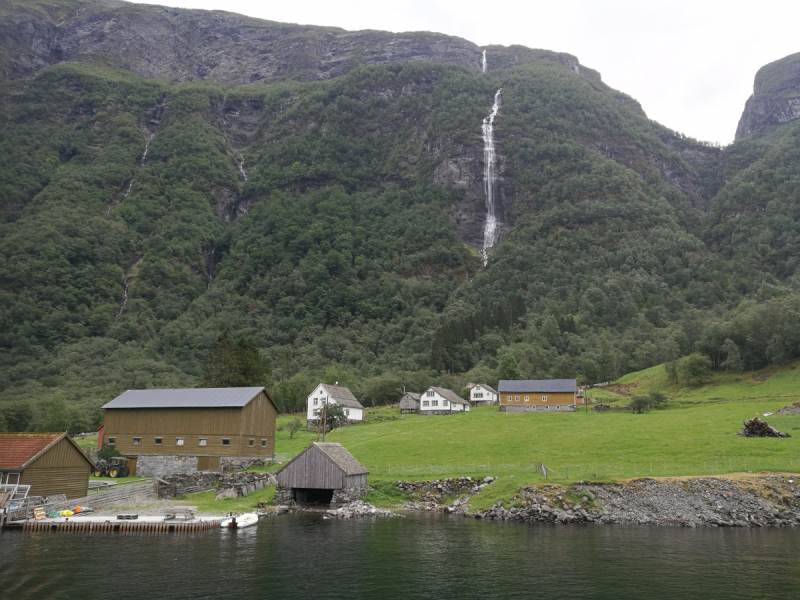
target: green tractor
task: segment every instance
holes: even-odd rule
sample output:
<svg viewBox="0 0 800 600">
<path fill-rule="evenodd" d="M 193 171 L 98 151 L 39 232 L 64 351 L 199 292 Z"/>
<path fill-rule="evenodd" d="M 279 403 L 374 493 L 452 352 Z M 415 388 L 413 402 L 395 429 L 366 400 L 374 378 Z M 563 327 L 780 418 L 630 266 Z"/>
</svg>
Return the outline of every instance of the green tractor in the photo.
<svg viewBox="0 0 800 600">
<path fill-rule="evenodd" d="M 128 459 L 124 457 L 113 457 L 107 460 L 100 460 L 92 474 L 96 477 L 103 477 L 105 476 L 113 478 L 127 477 L 130 473 L 130 470 L 126 463 Z"/>
</svg>

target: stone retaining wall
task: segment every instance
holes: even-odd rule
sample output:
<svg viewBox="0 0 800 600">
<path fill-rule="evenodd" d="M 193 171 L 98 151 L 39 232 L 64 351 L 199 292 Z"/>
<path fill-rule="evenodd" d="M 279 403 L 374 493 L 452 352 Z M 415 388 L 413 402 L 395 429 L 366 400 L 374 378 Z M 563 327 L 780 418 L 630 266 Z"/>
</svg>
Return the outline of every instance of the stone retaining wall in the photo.
<svg viewBox="0 0 800 600">
<path fill-rule="evenodd" d="M 217 489 L 216 500 L 227 498 L 232 498 L 243 497 L 257 490 L 276 484 L 274 473 L 235 473 L 221 478 Z"/>
<path fill-rule="evenodd" d="M 440 480 L 411 482 L 405 481 L 397 481 L 396 486 L 401 490 L 407 492 L 411 492 L 412 496 L 433 494 L 437 495 L 458 496 L 467 493 L 475 493 L 496 479 L 492 477 L 487 477 L 483 479 L 464 477 L 459 478 L 449 478 Z"/>
<path fill-rule="evenodd" d="M 146 477 L 162 477 L 173 474 L 188 474 L 197 473 L 198 457 L 194 456 L 158 455 L 138 455 L 136 466 L 136 475 Z"/>
<path fill-rule="evenodd" d="M 201 471 L 190 474 L 172 474 L 156 479 L 157 494 L 159 499 L 168 499 L 176 496 L 210 489 L 218 481 L 223 477 L 221 473 L 213 471 Z"/>
<path fill-rule="evenodd" d="M 254 466 L 267 466 L 271 460 L 260 457 L 220 457 L 220 467 L 223 472 L 238 471 Z"/>
<path fill-rule="evenodd" d="M 343 506 L 359 499 L 367 494 L 369 490 L 369 485 L 358 486 L 333 490 L 333 496 L 330 505 L 333 508 Z M 278 505 L 288 505 L 294 503 L 292 489 L 278 486 L 273 497 L 273 504 Z"/>
</svg>

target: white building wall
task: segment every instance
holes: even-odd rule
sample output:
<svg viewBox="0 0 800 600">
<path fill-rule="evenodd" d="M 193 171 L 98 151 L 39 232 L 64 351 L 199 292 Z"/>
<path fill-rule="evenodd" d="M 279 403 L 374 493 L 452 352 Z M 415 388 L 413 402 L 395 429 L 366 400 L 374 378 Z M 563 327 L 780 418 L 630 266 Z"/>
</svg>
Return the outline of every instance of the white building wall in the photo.
<svg viewBox="0 0 800 600">
<path fill-rule="evenodd" d="M 499 394 L 490 392 L 480 385 L 475 385 L 470 391 L 470 402 L 484 402 L 488 401 L 494 404 L 499 402 Z"/>
<path fill-rule="evenodd" d="M 321 408 L 325 402 L 332 404 L 337 404 L 336 400 L 328 395 L 321 383 L 307 398 L 307 419 L 316 419 L 315 411 Z M 348 419 L 356 421 L 363 420 L 363 410 L 359 408 L 344 407 L 348 413 Z"/>
<path fill-rule="evenodd" d="M 437 392 L 430 388 L 421 394 L 420 403 L 420 412 L 422 413 L 432 411 L 452 410 L 454 412 L 469 411 L 469 407 L 462 404 L 458 404 L 452 403 Z M 432 391 L 432 395 L 427 394 Z M 436 405 L 432 405 L 435 400 Z"/>
</svg>

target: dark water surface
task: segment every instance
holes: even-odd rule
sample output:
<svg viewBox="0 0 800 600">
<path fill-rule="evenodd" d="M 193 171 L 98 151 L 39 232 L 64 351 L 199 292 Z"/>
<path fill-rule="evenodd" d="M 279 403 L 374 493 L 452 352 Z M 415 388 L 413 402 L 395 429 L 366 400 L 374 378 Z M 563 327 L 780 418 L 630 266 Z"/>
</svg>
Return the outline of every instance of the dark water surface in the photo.
<svg viewBox="0 0 800 600">
<path fill-rule="evenodd" d="M 323 520 L 317 515 L 287 515 L 260 521 L 258 527 L 236 532 L 214 531 L 188 535 L 93 534 L 0 532 L 0 598 L 34 599 L 253 598 L 309 599 L 408 598 L 728 598 L 800 598 L 800 529 L 700 529 L 623 526 L 565 526 L 491 522 L 423 513 L 404 519 Z"/>
</svg>

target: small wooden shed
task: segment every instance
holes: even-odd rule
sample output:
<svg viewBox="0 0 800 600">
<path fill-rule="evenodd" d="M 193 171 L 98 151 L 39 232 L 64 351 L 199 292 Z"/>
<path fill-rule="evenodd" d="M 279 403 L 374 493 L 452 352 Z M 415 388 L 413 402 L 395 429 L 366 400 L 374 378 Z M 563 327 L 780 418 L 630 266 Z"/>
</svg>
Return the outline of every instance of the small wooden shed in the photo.
<svg viewBox="0 0 800 600">
<path fill-rule="evenodd" d="M 420 393 L 405 392 L 399 402 L 399 407 L 400 413 L 418 413 L 420 409 Z"/>
<path fill-rule="evenodd" d="M 292 502 L 336 506 L 355 500 L 366 494 L 368 490 L 367 480 L 368 470 L 362 465 L 339 443 L 323 443 L 315 442 L 279 470 L 276 474 L 277 483 L 274 501 L 277 504 Z"/>
<path fill-rule="evenodd" d="M 29 495 L 50 496 L 64 493 L 69 499 L 87 496 L 89 475 L 94 468 L 94 463 L 66 433 L 0 433 L 0 483 L 5 484 L 31 485 Z"/>
</svg>

